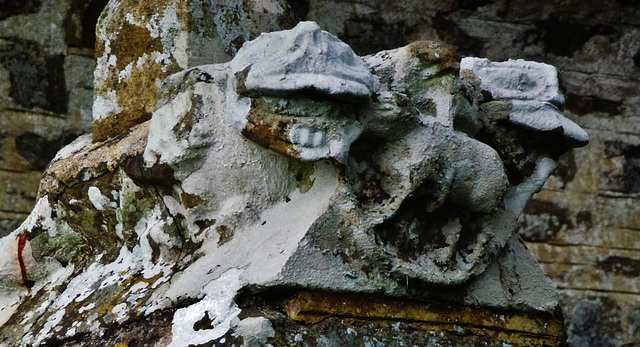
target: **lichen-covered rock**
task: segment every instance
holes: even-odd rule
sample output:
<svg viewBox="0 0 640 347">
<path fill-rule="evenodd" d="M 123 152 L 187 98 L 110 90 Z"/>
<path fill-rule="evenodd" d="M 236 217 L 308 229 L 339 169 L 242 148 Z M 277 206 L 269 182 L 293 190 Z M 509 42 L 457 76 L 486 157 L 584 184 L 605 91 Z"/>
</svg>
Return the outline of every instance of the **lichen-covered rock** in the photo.
<svg viewBox="0 0 640 347">
<path fill-rule="evenodd" d="M 310 22 L 293 29 L 259 37 L 259 48 L 268 46 L 270 38 L 302 56 L 290 66 L 296 75 L 294 82 L 273 80 L 268 90 L 247 82 L 252 70 L 238 69 L 236 62 L 198 66 L 173 74 L 162 81 L 162 99 L 149 119 L 110 141 L 95 143 L 86 135 L 59 152 L 48 168 L 41 185 L 38 204 L 26 222 L 0 243 L 4 250 L 18 257 L 0 259 L 0 279 L 5 300 L 1 313 L 3 343 L 10 345 L 38 345 L 70 341 L 96 341 L 88 335 L 119 331 L 124 326 L 149 326 L 159 330 L 170 346 L 242 344 L 247 346 L 268 344 L 313 346 L 335 345 L 339 339 L 353 339 L 353 343 L 411 341 L 418 343 L 452 343 L 458 338 L 465 344 L 562 345 L 564 336 L 553 288 L 513 231 L 525 200 L 542 186 L 559 154 L 577 143 L 561 142 L 551 152 L 537 141 L 538 131 L 521 138 L 521 124 L 486 110 L 482 75 L 467 82 L 460 77 L 454 52 L 436 43 L 422 42 L 360 59 L 348 48 Z M 328 52 L 341 52 L 330 65 L 314 49 L 298 50 L 297 41 L 326 43 Z M 324 84 L 327 73 L 356 82 L 356 86 Z M 488 80 L 489 88 L 513 88 L 512 84 Z M 314 58 L 320 66 L 337 66 L 337 70 L 314 70 Z M 359 68 L 354 74 L 340 74 L 345 65 Z M 236 57 L 243 65 L 250 53 L 243 55 L 244 47 Z M 296 93 L 310 88 L 320 83 L 314 93 Z M 494 134 L 497 141 L 488 141 L 485 134 Z M 166 313 L 172 315 L 169 334 Z M 313 292 L 293 295 L 300 288 Z M 367 305 L 361 302 L 364 294 L 370 299 Z M 499 141 L 512 144 L 498 149 Z M 298 79 L 306 72 L 309 80 Z"/>
<path fill-rule="evenodd" d="M 104 11 L 97 30 L 95 83 L 93 114 L 94 124 L 93 131 L 94 141 L 101 141 L 120 134 L 134 125 L 148 120 L 154 110 L 161 104 L 162 94 L 160 88 L 165 77 L 180 70 L 207 63 L 219 63 L 228 61 L 242 44 L 262 32 L 283 29 L 293 26 L 294 20 L 283 0 L 264 0 L 248 3 L 240 1 L 220 2 L 207 2 L 188 0 L 176 0 L 141 4 L 137 1 L 123 0 L 111 0 Z"/>
</svg>

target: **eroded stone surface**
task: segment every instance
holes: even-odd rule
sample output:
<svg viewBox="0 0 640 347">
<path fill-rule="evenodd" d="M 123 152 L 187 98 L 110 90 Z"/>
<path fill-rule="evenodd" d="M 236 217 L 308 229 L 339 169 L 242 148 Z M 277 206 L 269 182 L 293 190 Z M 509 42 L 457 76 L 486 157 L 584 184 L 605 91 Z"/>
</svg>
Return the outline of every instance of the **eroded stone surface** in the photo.
<svg viewBox="0 0 640 347">
<path fill-rule="evenodd" d="M 575 336 L 599 330 L 621 344 L 634 342 L 640 337 L 638 329 L 631 329 L 638 306 L 638 279 L 629 272 L 610 272 L 614 269 L 628 267 L 639 259 L 637 236 L 638 217 L 637 174 L 637 120 L 640 34 L 638 19 L 640 9 L 633 1 L 609 2 L 568 0 L 559 5 L 541 1 L 489 2 L 448 1 L 422 2 L 356 1 L 316 0 L 291 4 L 298 18 L 317 21 L 322 27 L 349 43 L 359 55 L 404 45 L 416 40 L 435 39 L 452 45 L 465 54 L 500 61 L 515 57 L 545 62 L 557 66 L 567 97 L 567 105 L 564 114 L 590 132 L 591 142 L 588 148 L 562 157 L 558 167 L 550 177 L 546 190 L 532 201 L 520 223 L 520 229 L 530 249 L 559 286 L 564 298 L 564 309 L 569 321 L 574 306 L 582 300 L 609 299 L 615 304 L 591 305 L 594 319 L 580 320 L 580 328 L 570 330 Z M 71 8 L 66 8 L 68 1 L 9 1 L 0 13 L 8 22 L 2 26 L 3 39 L 10 41 L 18 37 L 52 48 L 58 54 L 69 47 L 65 70 L 73 73 L 79 67 L 77 57 L 91 64 L 77 71 L 77 76 L 88 81 L 90 90 L 69 89 L 75 83 L 66 75 L 67 90 L 72 96 L 88 92 L 85 125 L 91 125 L 92 52 L 77 47 L 93 47 L 94 42 L 78 29 L 91 27 L 82 11 L 90 3 L 97 19 L 96 7 L 108 1 L 71 1 Z M 34 203 L 39 172 L 17 174 L 3 169 L 34 170 L 14 151 L 13 136 L 28 131 L 51 140 L 57 138 L 63 128 L 72 129 L 78 124 L 76 110 L 69 99 L 69 117 L 16 108 L 11 102 L 0 114 L 3 141 L 0 182 L 12 182 L 0 209 L 0 229 L 10 233 L 26 218 Z M 622 323 L 602 325 L 598 315 L 609 316 L 615 311 Z M 11 86 L 5 72 L 0 68 L 0 89 L 7 92 Z M 135 331 L 125 330 L 120 333 L 130 338 Z M 620 244 L 630 249 L 618 250 Z"/>
<path fill-rule="evenodd" d="M 340 49 L 338 65 L 362 64 L 364 77 L 355 80 L 365 90 L 318 88 L 328 99 L 302 92 L 314 83 L 273 82 L 272 90 L 285 91 L 277 95 L 246 84 L 239 90 L 236 64 L 203 65 L 174 74 L 164 80 L 161 99 L 149 120 L 104 143 L 93 143 L 85 136 L 58 153 L 44 176 L 38 206 L 22 226 L 1 241 L 4 248 L 21 247 L 20 257 L 2 260 L 1 280 L 6 283 L 7 310 L 2 314 L 4 343 L 36 345 L 75 338 L 174 310 L 170 345 L 224 344 L 227 338 L 258 345 L 280 337 L 282 322 L 268 314 L 248 317 L 237 303 L 242 292 L 270 293 L 296 288 L 468 305 L 460 321 L 472 320 L 478 309 L 533 312 L 543 320 L 558 325 L 557 300 L 552 287 L 514 234 L 515 222 L 528 198 L 542 186 L 559 155 L 578 143 L 565 140 L 566 136 L 541 131 L 557 142 L 551 149 L 540 132 L 522 133 L 522 125 L 509 119 L 510 100 L 490 100 L 482 94 L 487 88 L 510 89 L 514 85 L 463 74 L 460 78 L 455 54 L 444 46 L 424 41 L 361 59 L 311 22 L 292 30 L 263 36 L 256 42 L 273 39 L 294 46 L 298 37 L 325 37 L 321 41 Z M 415 315 L 403 308 L 399 314 L 381 313 L 380 319 L 394 320 L 409 317 L 420 325 L 428 311 Z M 315 54 L 301 51 L 304 62 L 291 65 L 309 72 L 311 82 L 320 71 L 311 69 Z M 536 343 L 562 344 L 561 333 L 537 331 Z M 539 321 L 533 320 L 516 329 L 533 332 Z M 513 341 L 490 333 L 492 341 Z M 515 338 L 512 343 L 524 345 L 533 341 Z M 493 329 L 483 322 L 478 329 Z M 350 94 L 355 100 L 341 100 Z"/>
</svg>

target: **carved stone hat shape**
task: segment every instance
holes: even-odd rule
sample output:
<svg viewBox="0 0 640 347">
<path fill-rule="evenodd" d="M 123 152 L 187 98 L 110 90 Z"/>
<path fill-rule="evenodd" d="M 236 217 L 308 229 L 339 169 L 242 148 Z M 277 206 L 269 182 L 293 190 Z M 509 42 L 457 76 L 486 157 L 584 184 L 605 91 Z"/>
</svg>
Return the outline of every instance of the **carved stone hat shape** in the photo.
<svg viewBox="0 0 640 347">
<path fill-rule="evenodd" d="M 349 46 L 331 34 L 322 30 L 313 22 L 302 22 L 290 30 L 262 34 L 254 40 L 246 43 L 229 65 L 230 73 L 227 110 L 236 128 L 249 139 L 280 154 L 307 161 L 332 158 L 345 164 L 350 146 L 361 133 L 361 128 L 356 119 L 356 105 L 367 101 L 373 90 L 374 78 L 362 59 L 353 52 Z"/>
<path fill-rule="evenodd" d="M 374 79 L 360 57 L 355 54 L 349 46 L 333 35 L 323 30 L 314 22 L 301 22 L 291 30 L 262 34 L 256 39 L 245 44 L 230 64 L 231 72 L 235 76 L 238 94 L 268 96 L 280 96 L 294 94 L 306 91 L 315 91 L 349 101 L 355 99 L 368 98 L 372 92 Z"/>
</svg>

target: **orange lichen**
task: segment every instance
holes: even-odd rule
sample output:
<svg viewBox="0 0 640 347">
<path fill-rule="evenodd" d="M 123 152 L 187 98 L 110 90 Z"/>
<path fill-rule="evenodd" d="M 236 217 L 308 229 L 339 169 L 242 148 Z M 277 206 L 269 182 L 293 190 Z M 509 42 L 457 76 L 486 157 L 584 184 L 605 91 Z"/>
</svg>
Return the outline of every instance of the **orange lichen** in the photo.
<svg viewBox="0 0 640 347">
<path fill-rule="evenodd" d="M 300 158 L 299 152 L 295 149 L 289 139 L 289 130 L 296 122 L 292 118 L 267 112 L 255 106 L 252 101 L 252 107 L 247 117 L 247 123 L 242 131 L 243 135 L 252 141 L 264 147 L 272 150 L 277 153 L 293 158 Z"/>
</svg>

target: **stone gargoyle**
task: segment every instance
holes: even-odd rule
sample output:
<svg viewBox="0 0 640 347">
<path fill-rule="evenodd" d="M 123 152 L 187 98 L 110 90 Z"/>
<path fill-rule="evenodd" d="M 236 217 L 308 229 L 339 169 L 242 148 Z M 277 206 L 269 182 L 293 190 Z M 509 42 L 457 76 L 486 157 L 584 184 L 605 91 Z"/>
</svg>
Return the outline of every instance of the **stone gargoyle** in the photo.
<svg viewBox="0 0 640 347">
<path fill-rule="evenodd" d="M 59 152 L 43 177 L 36 207 L 20 228 L 0 241 L 0 323 L 6 344 L 36 345 L 101 331 L 106 326 L 120 325 L 159 312 L 173 309 L 171 346 L 199 345 L 217 340 L 244 324 L 234 300 L 240 291 L 258 292 L 279 289 L 304 289 L 327 292 L 362 293 L 419 299 L 444 299 L 467 305 L 551 312 L 558 306 L 553 287 L 514 233 L 516 220 L 530 197 L 539 190 L 552 171 L 560 154 L 589 142 L 587 134 L 559 111 L 564 101 L 553 66 L 519 60 L 498 63 L 476 58 L 457 59 L 451 50 L 433 42 L 422 42 L 360 58 L 344 43 L 312 22 L 301 22 L 294 29 L 264 34 L 244 45 L 230 63 L 198 66 L 168 77 L 151 119 L 106 142 L 92 143 L 90 135 L 82 137 Z M 211 321 L 207 328 L 193 328 L 207 316 Z M 528 274 L 515 281 L 517 272 Z"/>
</svg>

